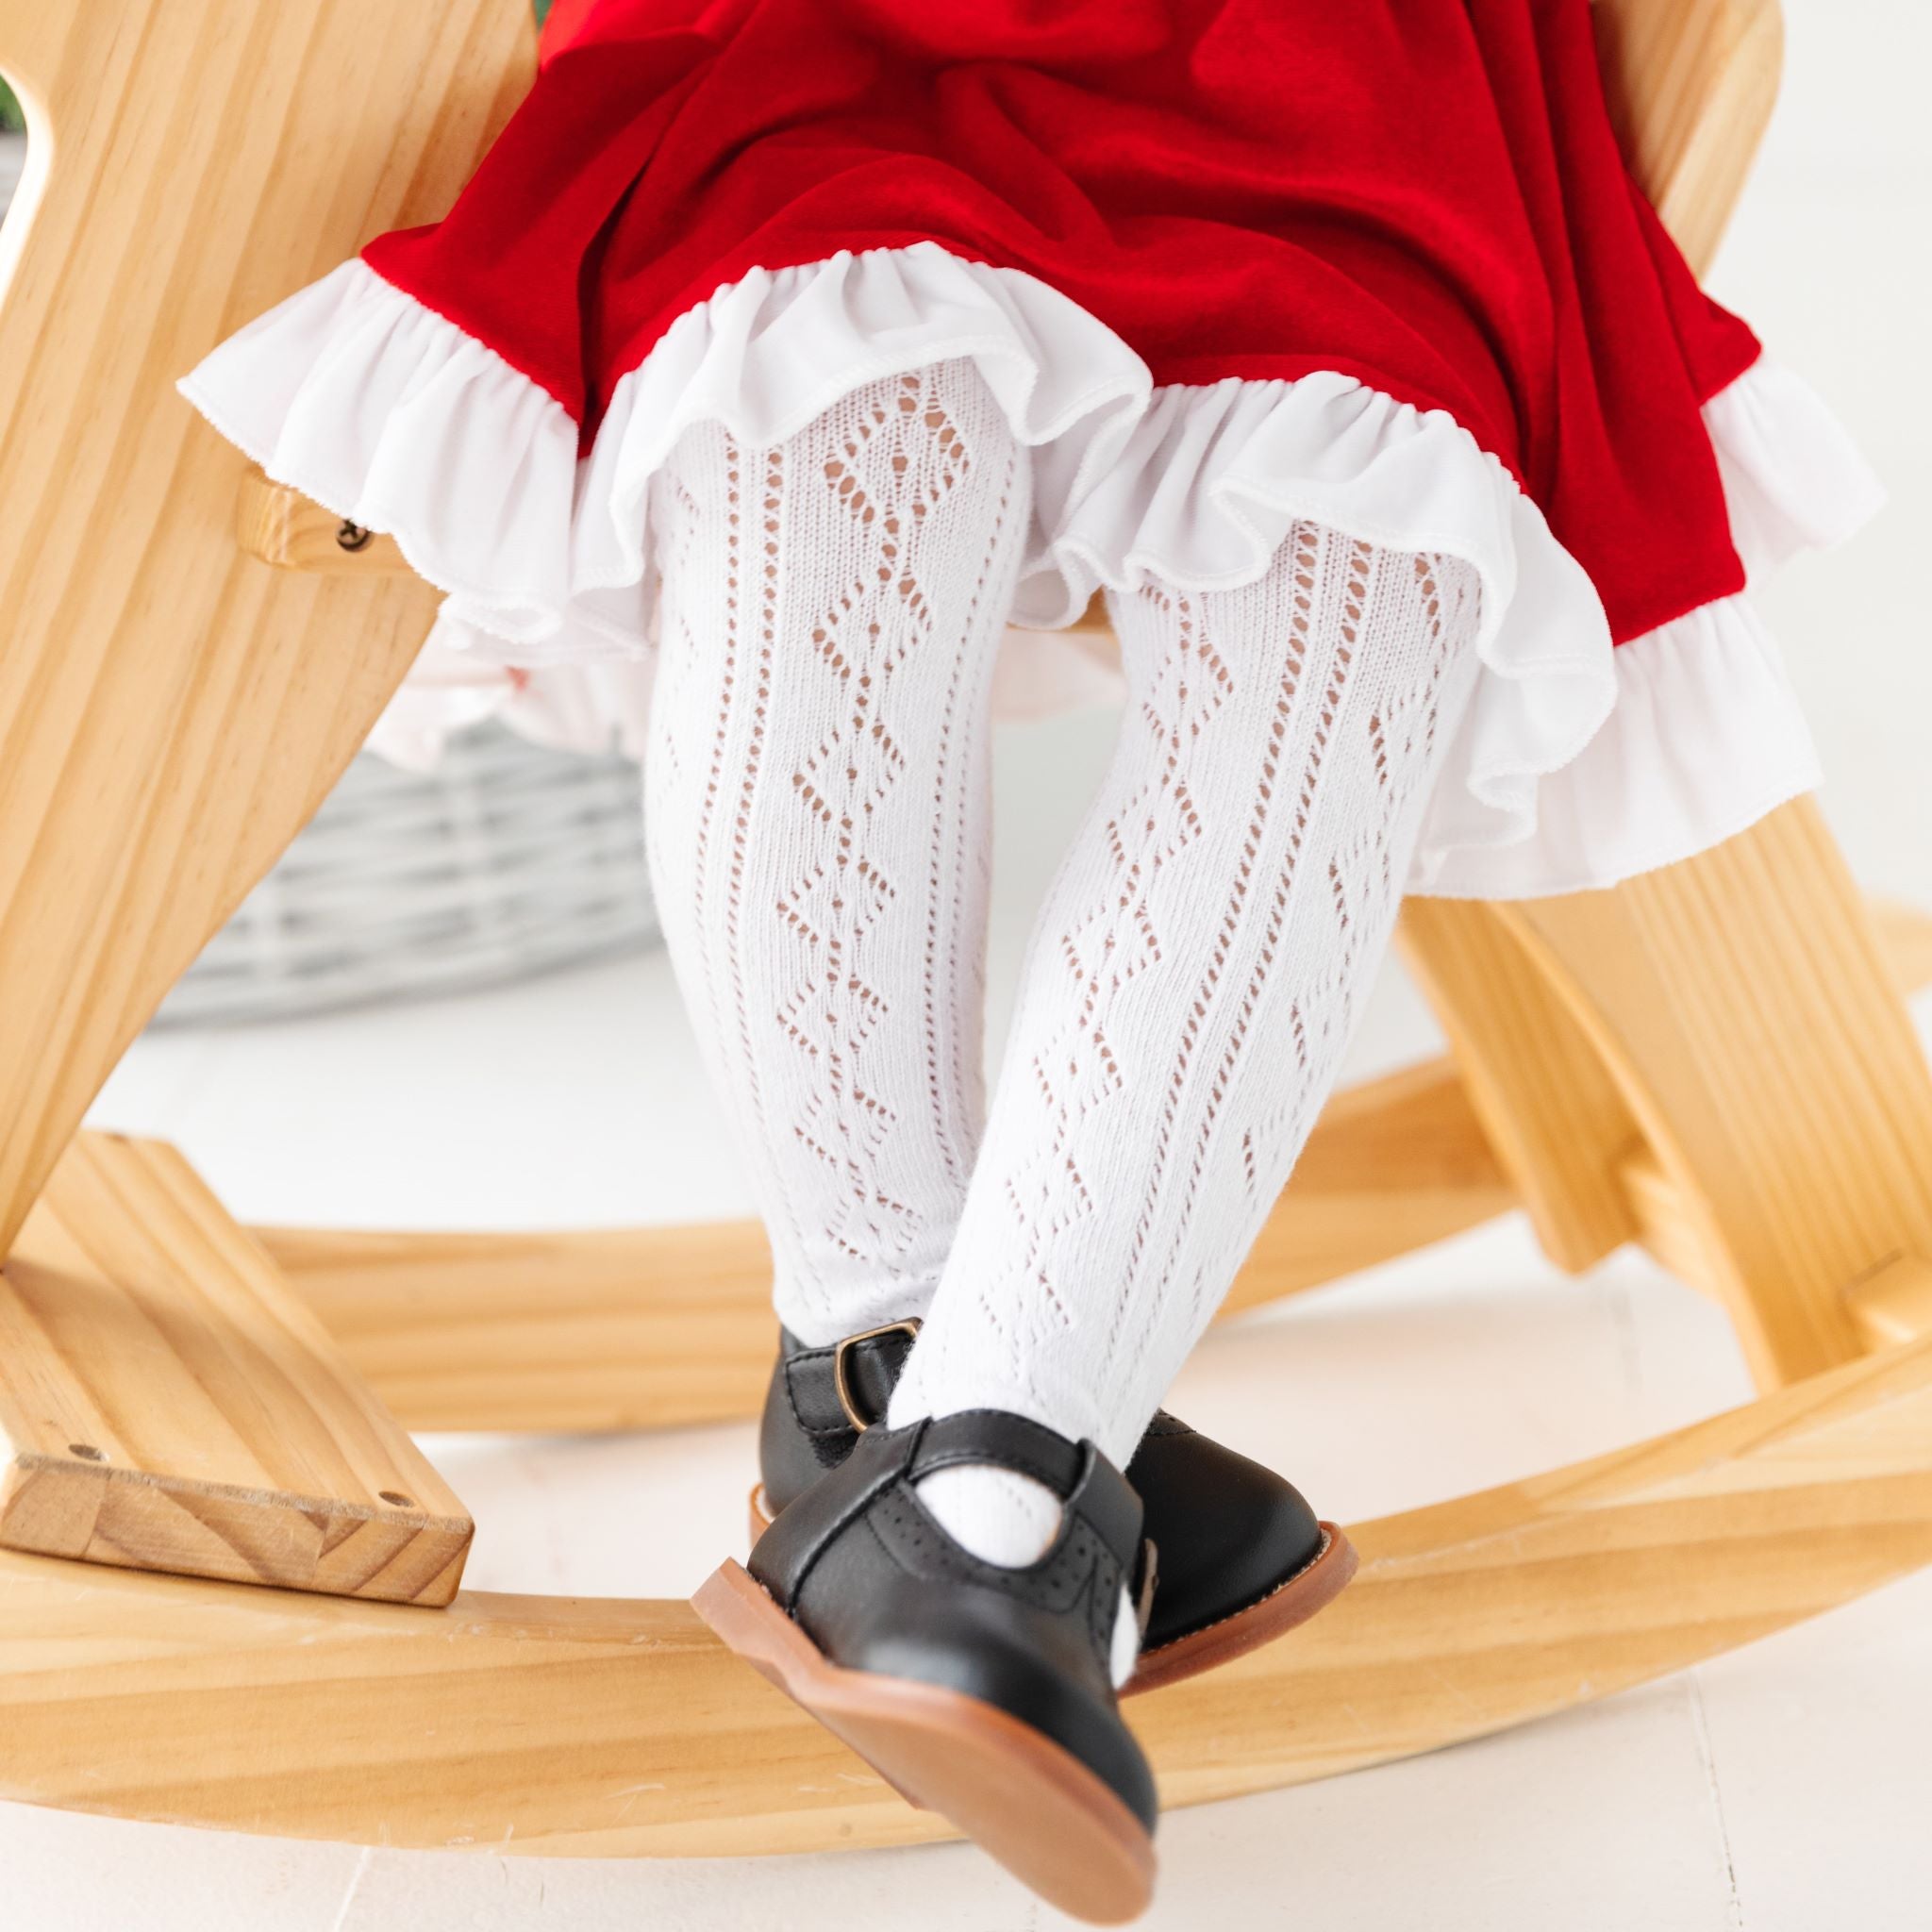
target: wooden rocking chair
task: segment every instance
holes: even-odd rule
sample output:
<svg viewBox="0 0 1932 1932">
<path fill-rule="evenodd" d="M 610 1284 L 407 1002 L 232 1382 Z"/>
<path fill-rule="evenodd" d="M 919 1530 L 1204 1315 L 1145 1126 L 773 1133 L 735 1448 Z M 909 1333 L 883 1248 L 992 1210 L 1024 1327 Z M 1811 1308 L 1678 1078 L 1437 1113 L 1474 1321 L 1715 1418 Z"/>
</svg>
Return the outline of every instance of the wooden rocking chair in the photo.
<svg viewBox="0 0 1932 1932">
<path fill-rule="evenodd" d="M 85 1810 L 369 1843 L 591 1854 L 738 1854 L 903 1842 L 942 1833 L 717 1643 L 684 1604 L 457 1593 L 472 1525 L 404 1429 L 596 1429 L 700 1422 L 753 1410 L 773 1344 L 762 1241 L 750 1225 L 518 1238 L 244 1230 L 168 1146 L 77 1130 L 87 1106 L 163 993 L 325 795 L 409 664 L 434 601 L 394 556 L 258 477 L 176 398 L 172 382 L 222 337 L 382 230 L 443 209 L 527 84 L 535 50 L 526 0 L 0 0 L 0 62 L 29 104 L 30 174 L 0 252 L 0 1796 Z M 1932 926 L 1874 920 L 1810 803 L 1793 804 L 1711 853 L 1614 891 L 1519 905 L 1411 904 L 1404 940 L 1456 1055 L 1337 1098 L 1236 1290 L 1237 1307 L 1286 1294 L 1524 1206 L 1553 1260 L 1575 1271 L 1637 1240 L 1728 1310 L 1764 1393 L 1745 1408 L 1579 1466 L 1356 1528 L 1359 1581 L 1306 1633 L 1134 1706 L 1169 1804 L 1252 1791 L 1441 1746 L 1633 1685 L 1810 1615 L 1932 1560 L 1932 1088 L 1899 984 L 1932 971 Z M 1601 0 L 1607 62 L 1632 160 L 1693 258 L 1708 258 L 1771 108 L 1781 44 L 1774 0 Z"/>
</svg>

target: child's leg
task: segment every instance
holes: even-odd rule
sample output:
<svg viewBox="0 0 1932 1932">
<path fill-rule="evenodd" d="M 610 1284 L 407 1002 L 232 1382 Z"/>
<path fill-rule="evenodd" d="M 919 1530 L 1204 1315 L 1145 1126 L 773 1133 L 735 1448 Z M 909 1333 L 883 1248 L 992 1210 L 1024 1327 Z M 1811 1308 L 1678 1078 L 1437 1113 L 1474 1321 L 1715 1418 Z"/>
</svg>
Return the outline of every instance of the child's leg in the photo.
<svg viewBox="0 0 1932 1932">
<path fill-rule="evenodd" d="M 893 1424 L 982 1407 L 1016 1410 L 1074 1439 L 1087 1437 L 1123 1466 L 1269 1213 L 1336 1074 L 1357 1005 L 1390 935 L 1425 797 L 1474 682 L 1477 584 L 1457 560 L 1384 552 L 1310 525 L 1297 527 L 1260 583 L 1202 595 L 1155 589 L 1114 603 L 1132 693 L 1105 788 L 1062 864 L 1034 933 L 1008 1052 L 960 1224 L 941 1284 L 891 1407 Z M 961 1469 L 929 1478 L 921 1492 L 957 1537 L 1013 1507 L 1013 1476 Z"/>
<path fill-rule="evenodd" d="M 770 1234 L 777 1313 L 791 1332 L 814 1345 L 924 1309 L 948 1251 L 982 1127 L 981 1018 L 989 839 L 989 682 L 1028 525 L 1030 472 L 1004 419 L 970 361 L 872 383 L 779 448 L 745 449 L 714 425 L 686 435 L 658 488 L 662 634 L 645 782 L 651 874 L 674 965 Z"/>
</svg>

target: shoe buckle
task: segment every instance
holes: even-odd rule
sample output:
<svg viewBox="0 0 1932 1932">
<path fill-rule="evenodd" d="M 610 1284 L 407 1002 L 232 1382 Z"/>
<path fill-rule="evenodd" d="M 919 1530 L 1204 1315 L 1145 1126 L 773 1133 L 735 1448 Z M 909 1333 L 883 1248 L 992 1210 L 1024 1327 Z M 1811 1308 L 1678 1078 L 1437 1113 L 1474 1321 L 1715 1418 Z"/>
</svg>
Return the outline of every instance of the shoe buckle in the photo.
<svg viewBox="0 0 1932 1932">
<path fill-rule="evenodd" d="M 1139 1633 L 1143 1642 L 1149 1625 L 1158 1585 L 1158 1547 L 1152 1539 L 1142 1537 L 1140 1569 L 1141 1573 L 1134 1608 Z"/>
<path fill-rule="evenodd" d="M 848 1353 L 859 1343 L 898 1332 L 916 1339 L 922 1327 L 921 1318 L 906 1318 L 845 1337 L 836 1344 L 834 1356 L 834 1383 L 837 1399 L 845 1417 L 855 1431 L 863 1434 L 881 1418 L 866 1418 L 860 1414 L 853 1398 L 848 1369 Z"/>
</svg>

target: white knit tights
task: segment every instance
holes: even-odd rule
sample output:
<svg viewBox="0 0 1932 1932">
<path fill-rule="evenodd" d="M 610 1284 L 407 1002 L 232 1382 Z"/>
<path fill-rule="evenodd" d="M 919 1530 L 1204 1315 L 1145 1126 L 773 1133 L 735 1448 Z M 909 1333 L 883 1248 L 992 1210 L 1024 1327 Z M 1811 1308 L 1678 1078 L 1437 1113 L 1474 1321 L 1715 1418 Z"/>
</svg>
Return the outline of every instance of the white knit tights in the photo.
<svg viewBox="0 0 1932 1932">
<path fill-rule="evenodd" d="M 942 1278 L 891 1409 L 893 1422 L 989 1405 L 1021 1410 L 1124 1463 L 1273 1208 L 1337 1074 L 1362 993 L 1389 939 L 1431 779 L 1474 683 L 1477 580 L 1459 560 L 1381 550 L 1307 523 L 1296 526 L 1259 582 L 1200 594 L 1158 588 L 1109 600 L 1131 692 L 1109 772 L 1054 882 L 1033 935 L 1004 1073 Z"/>
<path fill-rule="evenodd" d="M 812 1345 L 925 1309 L 952 1242 L 983 1123 L 982 1006 L 990 834 L 989 682 L 1028 525 L 1030 472 L 975 368 L 965 361 L 868 385 L 780 448 L 746 450 L 713 424 L 689 430 L 658 481 L 660 654 L 646 760 L 646 837 L 653 886 L 674 966 L 716 1087 L 724 1099 L 774 1254 L 774 1306 L 785 1325 Z"/>
<path fill-rule="evenodd" d="M 1028 465 L 971 363 L 873 383 L 779 449 L 744 450 L 715 426 L 690 431 L 659 484 L 664 634 L 646 782 L 651 871 L 674 961 L 772 1235 L 779 1317 L 813 1343 L 911 1313 L 926 1319 L 891 1407 L 892 1423 L 985 1406 L 1022 1412 L 1124 1462 L 1269 1212 L 1335 1075 L 1362 989 L 1387 941 L 1433 774 L 1474 680 L 1475 577 L 1456 559 L 1388 552 L 1301 524 L 1257 583 L 1202 594 L 1156 587 L 1112 602 L 1131 693 L 1109 773 L 1051 889 L 1033 938 L 1000 1088 L 983 1124 L 980 1017 L 987 878 L 989 674 L 1028 526 Z M 993 1561 L 1028 1561 L 1053 1534 L 1056 1506 L 1024 1478 L 966 1469 L 928 1479 L 923 1493 L 953 1532 Z"/>
</svg>

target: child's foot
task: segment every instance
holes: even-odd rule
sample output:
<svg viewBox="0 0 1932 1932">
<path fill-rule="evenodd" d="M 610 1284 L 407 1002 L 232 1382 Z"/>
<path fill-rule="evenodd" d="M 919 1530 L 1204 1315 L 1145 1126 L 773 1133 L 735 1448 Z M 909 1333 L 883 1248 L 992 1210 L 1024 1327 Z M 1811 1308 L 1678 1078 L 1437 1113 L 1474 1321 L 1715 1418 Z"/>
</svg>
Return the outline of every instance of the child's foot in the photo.
<svg viewBox="0 0 1932 1932">
<path fill-rule="evenodd" d="M 1137 1916 L 1151 1897 L 1157 1801 L 1151 1771 L 1119 1713 L 1109 1659 L 1123 1589 L 1138 1596 L 1145 1553 L 1140 1497 L 1098 1451 L 1004 1411 L 977 1410 L 895 1429 L 867 1428 L 843 1460 L 790 1505 L 752 1550 L 749 1571 L 726 1562 L 692 1598 L 699 1614 L 724 1641 L 847 1742 L 912 1803 L 941 1812 L 1050 1903 L 1078 1917 L 1113 1924 Z M 1049 1487 L 1062 1508 L 1058 1534 L 1040 1560 L 1019 1569 L 981 1561 L 951 1537 L 916 1493 L 920 1479 L 954 1467 L 1015 1470 Z"/>
<path fill-rule="evenodd" d="M 1356 1554 L 1339 1527 L 1320 1522 L 1295 1489 L 1276 1474 L 1162 1412 L 1157 1415 L 1125 1471 L 1145 1507 L 1145 1531 L 1158 1552 L 1155 1591 L 1130 1693 L 1174 1682 L 1238 1657 L 1295 1627 L 1330 1603 L 1355 1573 Z M 761 1483 L 752 1495 L 752 1534 L 755 1541 L 775 1514 L 847 1457 L 872 1422 L 883 1417 L 919 1324 L 909 1321 L 814 1349 L 783 1333 L 760 1431 Z"/>
</svg>

